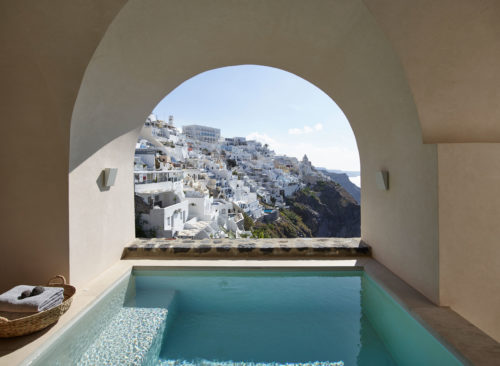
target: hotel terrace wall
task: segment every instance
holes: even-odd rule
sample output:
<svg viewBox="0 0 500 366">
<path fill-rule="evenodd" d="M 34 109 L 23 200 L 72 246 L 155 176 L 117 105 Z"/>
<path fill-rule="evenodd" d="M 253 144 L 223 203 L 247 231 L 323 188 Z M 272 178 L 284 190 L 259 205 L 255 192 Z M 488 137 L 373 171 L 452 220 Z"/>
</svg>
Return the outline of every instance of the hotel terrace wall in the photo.
<svg viewBox="0 0 500 366">
<path fill-rule="evenodd" d="M 134 143 L 145 117 L 162 98 L 184 80 L 209 69 L 236 64 L 260 64 L 288 70 L 317 85 L 337 102 L 349 119 L 357 139 L 362 167 L 362 238 L 373 246 L 374 257 L 433 301 L 450 307 L 500 341 L 500 260 L 497 228 L 500 217 L 500 202 L 497 198 L 500 127 L 500 73 L 494 61 L 500 59 L 499 26 L 500 3 L 493 1 L 415 1 L 407 4 L 396 0 L 336 1 L 79 1 L 46 1 L 1 2 L 0 12 L 2 140 L 2 256 L 1 291 L 18 282 L 42 282 L 56 273 L 67 274 L 77 286 L 85 283 L 119 259 L 122 247 L 134 236 L 132 166 Z M 103 192 L 96 183 L 102 168 L 118 167 L 117 185 Z M 390 191 L 379 191 L 375 185 L 375 171 L 386 168 L 390 175 Z"/>
</svg>

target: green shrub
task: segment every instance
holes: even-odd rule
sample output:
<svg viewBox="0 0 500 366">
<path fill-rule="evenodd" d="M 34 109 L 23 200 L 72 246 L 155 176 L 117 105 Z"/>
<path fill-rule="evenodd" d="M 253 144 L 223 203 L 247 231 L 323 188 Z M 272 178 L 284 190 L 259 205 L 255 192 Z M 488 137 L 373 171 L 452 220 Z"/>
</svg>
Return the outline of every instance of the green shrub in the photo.
<svg viewBox="0 0 500 366">
<path fill-rule="evenodd" d="M 253 219 L 249 216 L 247 214 L 243 213 L 244 219 L 244 228 L 246 231 L 250 231 L 253 227 L 255 223 Z"/>
</svg>

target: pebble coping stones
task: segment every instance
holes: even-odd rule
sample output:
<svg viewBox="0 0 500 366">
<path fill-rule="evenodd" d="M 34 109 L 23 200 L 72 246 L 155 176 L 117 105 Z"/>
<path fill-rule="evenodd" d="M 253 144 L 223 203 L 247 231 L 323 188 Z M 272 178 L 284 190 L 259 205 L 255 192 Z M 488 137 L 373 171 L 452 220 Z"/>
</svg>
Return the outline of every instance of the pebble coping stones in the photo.
<svg viewBox="0 0 500 366">
<path fill-rule="evenodd" d="M 371 247 L 358 238 L 309 238 L 283 239 L 209 239 L 199 240 L 177 239 L 173 240 L 160 238 L 147 239 L 137 238 L 123 249 L 122 259 L 153 258 L 159 259 L 186 258 L 194 257 L 213 258 L 221 259 L 238 257 L 243 258 L 311 258 L 360 257 L 371 257 Z"/>
</svg>

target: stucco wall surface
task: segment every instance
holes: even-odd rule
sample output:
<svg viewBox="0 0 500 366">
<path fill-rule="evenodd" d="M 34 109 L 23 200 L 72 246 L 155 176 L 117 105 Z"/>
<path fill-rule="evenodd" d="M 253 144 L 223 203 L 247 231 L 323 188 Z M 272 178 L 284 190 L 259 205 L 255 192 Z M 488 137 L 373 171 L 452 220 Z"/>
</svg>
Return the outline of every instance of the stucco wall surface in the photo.
<svg viewBox="0 0 500 366">
<path fill-rule="evenodd" d="M 362 236 L 373 248 L 374 256 L 431 299 L 438 303 L 437 179 L 435 147 L 422 144 L 417 112 L 400 63 L 390 44 L 362 1 L 231 1 L 129 1 L 112 23 L 87 68 L 74 110 L 71 129 L 70 188 L 71 213 L 70 252 L 85 245 L 91 252 L 114 251 L 121 247 L 128 231 L 119 238 L 114 236 L 121 220 L 124 229 L 133 221 L 133 210 L 116 212 L 115 225 L 94 230 L 114 202 L 115 196 L 90 188 L 95 175 L 106 163 L 110 167 L 122 166 L 129 157 L 132 146 L 116 145 L 114 139 L 140 127 L 148 114 L 163 97 L 185 80 L 204 71 L 228 65 L 255 64 L 277 67 L 294 73 L 315 84 L 333 98 L 346 114 L 355 133 L 360 153 L 363 182 L 362 209 Z M 375 189 L 375 172 L 382 168 L 390 170 L 391 190 L 384 192 Z M 71 270 L 75 279 L 82 280 L 94 273 L 76 270 L 79 258 L 72 258 Z M 108 150 L 111 143 L 119 151 L 103 160 L 101 150 Z M 123 187 L 123 198 L 132 201 L 133 189 L 132 185 Z M 82 177 L 78 170 L 94 173 L 87 178 Z M 95 217 L 80 214 L 94 212 Z"/>
<path fill-rule="evenodd" d="M 20 283 L 43 283 L 56 274 L 69 275 L 69 244 L 68 190 L 69 142 L 71 115 L 85 69 L 106 28 L 123 4 L 124 0 L 97 1 L 42 0 L 38 1 L 0 1 L 0 103 L 1 125 L 0 164 L 3 170 L 0 181 L 1 209 L 0 229 L 1 238 L 0 292 Z"/>
<path fill-rule="evenodd" d="M 393 45 L 404 67 L 417 107 L 423 132 L 424 142 L 428 143 L 471 142 L 500 142 L 500 124 L 497 119 L 500 113 L 500 69 L 497 64 L 500 57 L 500 0 L 415 0 L 409 1 L 387 0 L 363 0 L 373 14 Z"/>
<path fill-rule="evenodd" d="M 20 282 L 38 283 L 57 273 L 71 275 L 71 282 L 85 283 L 119 258 L 122 246 L 133 237 L 132 165 L 133 143 L 144 118 L 166 94 L 189 77 L 216 67 L 252 63 L 282 68 L 313 82 L 337 102 L 351 121 L 360 152 L 363 184 L 362 227 L 364 239 L 373 246 L 375 258 L 434 301 L 440 300 L 499 339 L 497 269 L 498 248 L 495 244 L 500 207 L 496 145 L 440 145 L 438 167 L 436 146 L 422 144 L 422 132 L 425 142 L 499 141 L 500 51 L 500 2 L 493 0 L 422 0 L 407 2 L 396 0 L 274 1 L 212 1 L 40 0 L 0 1 L 0 108 L 2 120 L 1 166 L 4 170 L 0 182 L 1 206 L 1 244 L 0 291 Z M 116 185 L 107 191 L 100 191 L 97 180 L 105 167 L 119 168 Z M 390 191 L 376 190 L 374 173 L 381 168 L 389 171 Z M 437 173 L 439 168 L 439 251 L 438 246 Z"/>
<path fill-rule="evenodd" d="M 78 286 L 85 283 L 105 270 L 111 265 L 120 259 L 124 244 L 135 238 L 134 204 L 133 197 L 133 162 L 134 150 L 140 128 L 140 127 L 116 138 L 98 151 L 91 158 L 92 164 L 81 164 L 72 171 L 70 175 L 69 195 L 70 239 L 70 254 L 69 258 L 71 281 Z M 118 168 L 115 184 L 110 187 L 103 187 L 103 168 Z"/>
<path fill-rule="evenodd" d="M 439 210 L 440 232 L 440 274 L 442 303 L 449 306 L 498 341 L 500 341 L 500 225 L 499 217 L 500 209 L 500 143 L 472 143 L 470 144 L 442 144 L 438 145 L 439 167 Z"/>
</svg>

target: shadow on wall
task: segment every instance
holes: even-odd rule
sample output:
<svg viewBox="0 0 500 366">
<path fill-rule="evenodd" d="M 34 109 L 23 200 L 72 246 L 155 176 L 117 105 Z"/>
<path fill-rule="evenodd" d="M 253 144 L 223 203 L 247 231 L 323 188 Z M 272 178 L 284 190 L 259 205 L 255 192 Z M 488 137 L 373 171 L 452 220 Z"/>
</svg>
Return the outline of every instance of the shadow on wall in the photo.
<svg viewBox="0 0 500 366">
<path fill-rule="evenodd" d="M 106 171 L 102 170 L 98 177 L 96 181 L 96 183 L 98 187 L 101 192 L 109 191 L 110 189 L 110 187 L 105 185 L 104 183 L 105 181 L 105 172 Z"/>
</svg>

